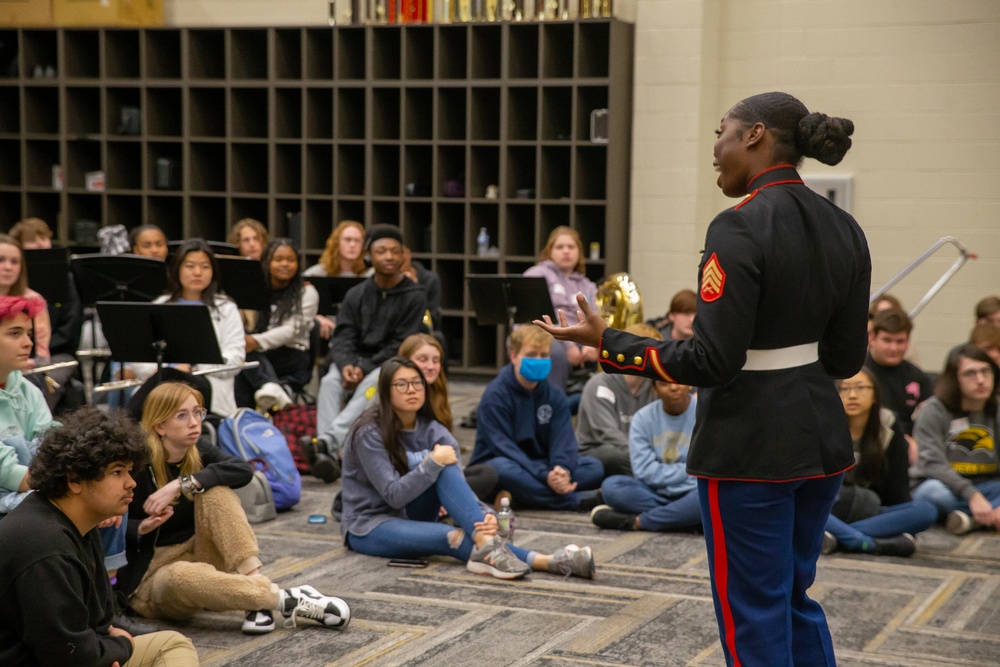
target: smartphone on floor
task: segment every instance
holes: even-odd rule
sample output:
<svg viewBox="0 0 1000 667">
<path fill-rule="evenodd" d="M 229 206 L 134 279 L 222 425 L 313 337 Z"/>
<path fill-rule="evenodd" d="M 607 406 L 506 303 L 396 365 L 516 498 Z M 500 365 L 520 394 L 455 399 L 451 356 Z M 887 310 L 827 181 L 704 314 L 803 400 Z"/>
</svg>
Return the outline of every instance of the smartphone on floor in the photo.
<svg viewBox="0 0 1000 667">
<path fill-rule="evenodd" d="M 429 566 L 429 561 L 421 559 L 410 559 L 396 558 L 388 561 L 387 565 L 390 567 L 417 568 L 423 568 Z"/>
</svg>

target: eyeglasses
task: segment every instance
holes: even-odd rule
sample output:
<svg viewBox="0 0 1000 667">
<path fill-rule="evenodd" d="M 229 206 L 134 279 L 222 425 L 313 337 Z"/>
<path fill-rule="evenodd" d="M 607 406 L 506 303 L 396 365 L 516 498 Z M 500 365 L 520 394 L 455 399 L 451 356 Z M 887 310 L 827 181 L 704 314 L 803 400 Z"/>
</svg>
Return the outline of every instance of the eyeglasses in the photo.
<svg viewBox="0 0 1000 667">
<path fill-rule="evenodd" d="M 418 392 L 424 391 L 423 381 L 419 378 L 416 378 L 410 381 L 405 381 L 401 380 L 392 382 L 391 385 L 395 390 L 401 393 L 406 393 L 411 389 Z"/>
<path fill-rule="evenodd" d="M 959 373 L 958 376 L 964 379 L 973 379 L 979 376 L 987 377 L 993 377 L 992 369 L 985 367 L 987 368 L 972 369 L 968 369 Z"/>
<path fill-rule="evenodd" d="M 874 387 L 873 385 L 847 385 L 841 384 L 838 389 L 840 396 L 847 396 L 853 392 L 860 396 L 873 391 Z"/>
<path fill-rule="evenodd" d="M 200 408 L 190 412 L 186 411 L 181 411 L 175 414 L 173 418 L 177 423 L 185 424 L 189 422 L 193 416 L 193 418 L 200 422 L 206 418 L 208 410 Z"/>
</svg>

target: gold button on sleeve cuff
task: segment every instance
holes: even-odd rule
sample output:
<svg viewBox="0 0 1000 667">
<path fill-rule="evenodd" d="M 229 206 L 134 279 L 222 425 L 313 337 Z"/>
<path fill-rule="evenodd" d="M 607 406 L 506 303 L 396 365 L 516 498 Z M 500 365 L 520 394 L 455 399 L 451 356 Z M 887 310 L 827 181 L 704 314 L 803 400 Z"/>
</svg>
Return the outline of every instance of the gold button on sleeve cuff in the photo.
<svg viewBox="0 0 1000 667">
<path fill-rule="evenodd" d="M 607 350 L 603 350 L 602 353 L 602 358 L 607 359 L 609 358 L 609 353 Z"/>
<path fill-rule="evenodd" d="M 624 362 L 625 358 L 623 354 L 618 354 L 617 357 L 617 361 L 620 363 Z"/>
<path fill-rule="evenodd" d="M 640 365 L 642 362 L 642 357 L 639 356 L 635 356 L 633 361 L 635 365 Z"/>
</svg>

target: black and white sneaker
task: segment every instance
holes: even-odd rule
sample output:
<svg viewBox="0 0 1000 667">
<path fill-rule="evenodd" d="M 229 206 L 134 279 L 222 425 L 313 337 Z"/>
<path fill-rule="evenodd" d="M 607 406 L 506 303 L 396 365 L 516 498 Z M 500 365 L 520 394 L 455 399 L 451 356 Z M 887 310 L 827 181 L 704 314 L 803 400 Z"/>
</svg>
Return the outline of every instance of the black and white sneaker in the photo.
<svg viewBox="0 0 1000 667">
<path fill-rule="evenodd" d="M 247 611 L 242 627 L 242 633 L 250 635 L 260 635 L 272 632 L 275 628 L 274 616 L 272 610 L 251 610 Z"/>
<path fill-rule="evenodd" d="M 611 506 L 606 504 L 602 504 L 594 507 L 590 514 L 591 521 L 600 528 L 627 531 L 635 530 L 635 523 L 636 515 L 626 513 L 618 512 Z"/>
<path fill-rule="evenodd" d="M 345 629 L 350 621 L 351 615 L 348 603 L 341 598 L 324 595 L 310 585 L 304 585 L 280 590 L 280 610 L 283 616 L 290 619 L 292 626 L 297 626 L 297 619 L 307 618 L 316 621 L 323 626 L 335 629 Z"/>
</svg>

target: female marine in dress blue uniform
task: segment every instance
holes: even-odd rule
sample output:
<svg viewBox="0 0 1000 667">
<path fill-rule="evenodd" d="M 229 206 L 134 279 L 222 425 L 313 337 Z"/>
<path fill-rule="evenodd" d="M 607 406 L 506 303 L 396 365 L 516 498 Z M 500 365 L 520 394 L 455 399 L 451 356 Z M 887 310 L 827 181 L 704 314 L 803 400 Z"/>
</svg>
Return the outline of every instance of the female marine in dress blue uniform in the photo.
<svg viewBox="0 0 1000 667">
<path fill-rule="evenodd" d="M 854 461 L 848 426 L 832 379 L 853 376 L 864 363 L 871 263 L 865 235 L 851 216 L 805 186 L 795 167 L 805 156 L 836 165 L 851 145 L 852 122 L 809 112 L 800 101 L 783 93 L 767 93 L 742 100 L 723 117 L 714 150 L 719 186 L 727 196 L 746 199 L 718 215 L 708 229 L 699 276 L 700 291 L 692 340 L 656 342 L 611 329 L 581 300 L 578 324 L 566 328 L 546 327 L 555 337 L 598 346 L 601 365 L 606 372 L 636 374 L 700 387 L 697 419 L 687 470 L 698 478 L 715 605 L 727 665 L 763 667 L 835 665 L 833 646 L 822 607 L 805 594 L 814 579 L 825 523 L 844 476 Z"/>
</svg>

